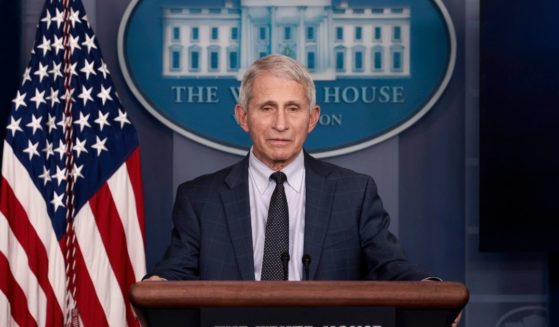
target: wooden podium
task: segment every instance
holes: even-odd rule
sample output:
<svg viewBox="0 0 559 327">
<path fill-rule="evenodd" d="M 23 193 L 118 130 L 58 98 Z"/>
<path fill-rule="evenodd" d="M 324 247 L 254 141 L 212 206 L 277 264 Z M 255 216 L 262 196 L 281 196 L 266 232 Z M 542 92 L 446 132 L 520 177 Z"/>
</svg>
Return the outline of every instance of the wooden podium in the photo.
<svg viewBox="0 0 559 327">
<path fill-rule="evenodd" d="M 176 315 L 176 326 L 251 326 L 251 321 L 257 326 L 309 326 L 318 324 L 322 326 L 348 326 L 353 325 L 390 327 L 425 326 L 433 327 L 450 325 L 456 316 L 466 304 L 469 296 L 468 291 L 463 284 L 454 282 L 387 282 L 365 281 L 315 281 L 293 282 L 215 281 L 162 281 L 135 283 L 130 290 L 130 300 L 143 326 L 175 325 L 168 318 L 172 316 L 171 312 L 176 311 L 191 312 L 184 316 Z M 151 317 L 150 310 L 159 312 L 159 316 L 167 317 L 166 322 L 159 323 Z M 353 319 L 362 314 L 367 323 L 355 322 L 346 322 L 342 319 Z M 254 317 L 255 313 L 263 312 L 264 318 Z M 318 323 L 311 319 L 313 315 L 317 315 Z M 375 323 L 376 315 L 381 323 Z"/>
</svg>

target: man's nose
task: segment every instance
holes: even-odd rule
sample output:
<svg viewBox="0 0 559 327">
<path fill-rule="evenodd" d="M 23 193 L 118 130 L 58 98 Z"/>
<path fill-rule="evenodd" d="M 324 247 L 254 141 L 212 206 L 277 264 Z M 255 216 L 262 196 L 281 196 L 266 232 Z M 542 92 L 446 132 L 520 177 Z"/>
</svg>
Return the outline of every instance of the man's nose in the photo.
<svg viewBox="0 0 559 327">
<path fill-rule="evenodd" d="M 276 110 L 275 118 L 274 121 L 274 125 L 273 127 L 277 130 L 282 131 L 287 129 L 288 128 L 287 123 L 286 111 L 285 110 L 280 108 L 281 109 Z"/>
</svg>

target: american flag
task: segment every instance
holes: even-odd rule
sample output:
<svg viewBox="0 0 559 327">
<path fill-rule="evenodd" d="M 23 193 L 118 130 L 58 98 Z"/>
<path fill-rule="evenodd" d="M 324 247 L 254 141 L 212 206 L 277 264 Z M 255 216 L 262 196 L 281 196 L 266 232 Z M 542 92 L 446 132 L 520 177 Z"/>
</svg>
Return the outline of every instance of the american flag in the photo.
<svg viewBox="0 0 559 327">
<path fill-rule="evenodd" d="M 95 36 L 88 22 L 80 0 L 47 0 L 42 12 L 30 61 L 12 104 L 8 120 L 2 160 L 2 179 L 0 189 L 0 326 L 60 326 L 67 324 L 90 326 L 121 326 L 138 324 L 128 301 L 128 287 L 145 275 L 143 201 L 138 141 L 136 132 L 120 102 Z"/>
</svg>

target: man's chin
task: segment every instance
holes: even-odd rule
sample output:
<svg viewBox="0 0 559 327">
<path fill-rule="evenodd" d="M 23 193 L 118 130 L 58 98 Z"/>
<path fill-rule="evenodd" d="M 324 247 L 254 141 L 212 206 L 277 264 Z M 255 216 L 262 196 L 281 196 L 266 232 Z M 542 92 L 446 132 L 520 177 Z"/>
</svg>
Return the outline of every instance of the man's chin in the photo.
<svg viewBox="0 0 559 327">
<path fill-rule="evenodd" d="M 293 161 L 294 157 L 290 157 L 289 155 L 275 155 L 270 157 L 271 161 L 271 163 L 273 166 L 275 170 L 282 169 L 292 161 Z"/>
<path fill-rule="evenodd" d="M 260 155 L 257 153 L 255 153 L 256 157 L 258 158 L 271 168 L 275 170 L 281 169 L 287 165 L 294 160 L 297 155 L 292 151 L 288 151 L 287 149 L 277 149 L 277 148 L 273 151 L 261 152 Z"/>
<path fill-rule="evenodd" d="M 275 149 L 277 150 L 272 152 L 270 157 L 275 161 L 281 162 L 290 161 L 288 160 L 295 158 L 294 151 L 290 149 Z"/>
</svg>

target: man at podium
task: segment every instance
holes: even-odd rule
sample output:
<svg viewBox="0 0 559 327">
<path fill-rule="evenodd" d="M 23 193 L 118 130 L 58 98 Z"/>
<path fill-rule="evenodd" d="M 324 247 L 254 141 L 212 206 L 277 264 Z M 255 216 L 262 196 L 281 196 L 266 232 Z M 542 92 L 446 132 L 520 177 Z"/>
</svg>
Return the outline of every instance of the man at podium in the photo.
<svg viewBox="0 0 559 327">
<path fill-rule="evenodd" d="M 390 219 L 383 207 L 374 181 L 371 177 L 315 159 L 303 150 L 304 140 L 317 124 L 321 110 L 316 103 L 314 82 L 305 68 L 293 59 L 280 55 L 271 55 L 255 61 L 245 73 L 241 85 L 239 102 L 235 107 L 235 116 L 241 128 L 251 136 L 252 144 L 249 154 L 236 164 L 214 173 L 200 177 L 179 186 L 174 207 L 172 239 L 164 257 L 146 278 L 150 280 L 312 280 L 421 280 L 429 278 L 430 274 L 408 261 L 398 240 L 388 229 Z"/>
</svg>

